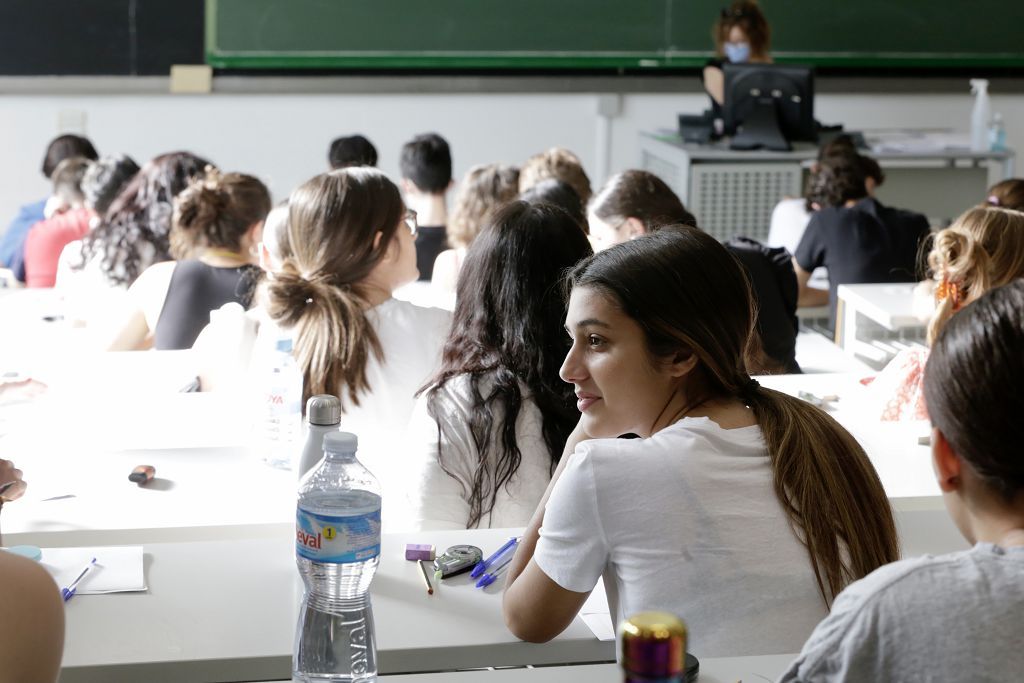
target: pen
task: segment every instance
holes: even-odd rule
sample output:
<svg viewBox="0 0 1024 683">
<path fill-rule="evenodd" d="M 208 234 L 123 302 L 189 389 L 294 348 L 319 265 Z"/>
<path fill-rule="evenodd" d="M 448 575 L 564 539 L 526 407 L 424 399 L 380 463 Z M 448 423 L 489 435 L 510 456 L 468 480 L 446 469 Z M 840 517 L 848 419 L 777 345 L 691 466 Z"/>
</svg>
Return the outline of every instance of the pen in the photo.
<svg viewBox="0 0 1024 683">
<path fill-rule="evenodd" d="M 76 593 L 78 584 L 90 571 L 94 567 L 97 559 L 94 557 L 86 565 L 74 581 L 67 587 L 61 589 L 61 593 L 64 600 L 66 602 L 72 598 Z"/>
<path fill-rule="evenodd" d="M 473 569 L 470 574 L 471 578 L 478 578 L 487 571 L 495 564 L 501 560 L 505 554 L 515 549 L 520 539 L 516 537 L 513 537 L 488 558 L 478 563 Z"/>
<path fill-rule="evenodd" d="M 418 564 L 426 587 L 428 595 L 432 595 L 434 591 L 425 565 L 423 560 L 418 560 Z"/>
<path fill-rule="evenodd" d="M 512 557 L 508 557 L 504 562 L 492 571 L 484 574 L 475 585 L 478 588 L 484 588 L 494 583 L 501 574 L 507 569 L 511 562 Z"/>
</svg>

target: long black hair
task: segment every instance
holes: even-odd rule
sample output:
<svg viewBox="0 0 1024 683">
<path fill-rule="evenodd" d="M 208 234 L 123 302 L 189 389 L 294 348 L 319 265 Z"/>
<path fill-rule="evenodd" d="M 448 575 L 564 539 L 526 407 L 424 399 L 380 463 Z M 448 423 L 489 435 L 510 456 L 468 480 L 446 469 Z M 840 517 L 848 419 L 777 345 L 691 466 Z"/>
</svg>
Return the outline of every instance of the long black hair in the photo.
<svg viewBox="0 0 1024 683">
<path fill-rule="evenodd" d="M 436 405 L 436 392 L 456 376 L 469 375 L 472 404 L 469 426 L 479 457 L 470 493 L 470 517 L 466 527 L 474 527 L 493 509 L 499 490 L 511 480 L 521 464 L 521 453 L 516 437 L 516 423 L 525 398 L 533 401 L 542 415 L 542 434 L 550 455 L 552 473 L 559 460 L 566 441 L 578 420 L 573 387 L 559 379 L 559 370 L 571 343 L 563 330 L 565 307 L 561 284 L 564 273 L 593 252 L 579 223 L 565 211 L 551 204 L 514 201 L 497 211 L 471 246 L 458 279 L 456 307 L 450 334 L 445 346 L 442 365 L 427 394 L 432 413 Z M 439 455 L 441 468 L 450 474 L 443 449 Z M 499 435 L 495 452 L 491 454 L 491 434 Z"/>
</svg>

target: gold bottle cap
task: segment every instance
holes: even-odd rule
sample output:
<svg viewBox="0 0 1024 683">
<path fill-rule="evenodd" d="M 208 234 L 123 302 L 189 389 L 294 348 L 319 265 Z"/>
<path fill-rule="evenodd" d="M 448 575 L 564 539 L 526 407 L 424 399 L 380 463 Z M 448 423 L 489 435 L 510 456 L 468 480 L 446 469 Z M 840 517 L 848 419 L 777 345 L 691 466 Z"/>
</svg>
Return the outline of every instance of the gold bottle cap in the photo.
<svg viewBox="0 0 1024 683">
<path fill-rule="evenodd" d="M 627 672 L 648 676 L 670 676 L 684 672 L 685 662 L 687 631 L 685 624 L 677 617 L 669 613 L 661 612 L 643 612 L 632 616 L 623 621 L 620 628 L 622 653 L 622 666 Z"/>
</svg>

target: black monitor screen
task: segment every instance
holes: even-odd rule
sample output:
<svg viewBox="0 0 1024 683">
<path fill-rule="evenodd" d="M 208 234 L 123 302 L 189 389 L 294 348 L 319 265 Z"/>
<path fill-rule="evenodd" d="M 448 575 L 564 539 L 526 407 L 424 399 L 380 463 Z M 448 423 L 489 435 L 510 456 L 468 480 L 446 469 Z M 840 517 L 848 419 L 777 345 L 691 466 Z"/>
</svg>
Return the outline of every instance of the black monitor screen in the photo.
<svg viewBox="0 0 1024 683">
<path fill-rule="evenodd" d="M 724 64 L 724 122 L 726 135 L 732 135 L 760 109 L 762 114 L 770 109 L 774 111 L 780 132 L 788 141 L 816 141 L 816 135 L 813 105 L 814 96 L 813 69 L 805 66 L 766 64 L 728 64 Z"/>
</svg>

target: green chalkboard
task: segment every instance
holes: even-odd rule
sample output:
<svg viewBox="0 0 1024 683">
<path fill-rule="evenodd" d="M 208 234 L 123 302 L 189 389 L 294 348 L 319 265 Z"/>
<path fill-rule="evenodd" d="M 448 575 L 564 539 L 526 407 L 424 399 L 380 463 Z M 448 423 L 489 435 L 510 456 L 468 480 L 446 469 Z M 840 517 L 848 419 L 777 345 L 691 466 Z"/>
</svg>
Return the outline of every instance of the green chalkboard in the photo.
<svg viewBox="0 0 1024 683">
<path fill-rule="evenodd" d="M 226 68 L 541 68 L 670 68 L 700 66 L 712 54 L 711 26 L 724 2 L 701 0 L 206 0 L 206 60 L 212 66 Z M 772 49 L 776 61 L 808 63 L 827 67 L 1024 67 L 1024 1 L 1009 0 L 761 0 L 773 29 Z"/>
</svg>

